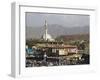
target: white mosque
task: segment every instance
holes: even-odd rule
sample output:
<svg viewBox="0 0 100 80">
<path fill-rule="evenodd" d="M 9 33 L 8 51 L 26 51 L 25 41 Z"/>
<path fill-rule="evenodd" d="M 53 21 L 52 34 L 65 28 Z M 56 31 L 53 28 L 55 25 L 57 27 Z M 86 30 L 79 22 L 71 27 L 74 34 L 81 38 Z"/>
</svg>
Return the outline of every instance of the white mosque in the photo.
<svg viewBox="0 0 100 80">
<path fill-rule="evenodd" d="M 47 23 L 47 21 L 45 19 L 45 23 L 44 27 L 45 27 L 43 36 L 42 37 L 43 40 L 48 41 L 55 41 L 49 33 L 48 35 Z"/>
</svg>

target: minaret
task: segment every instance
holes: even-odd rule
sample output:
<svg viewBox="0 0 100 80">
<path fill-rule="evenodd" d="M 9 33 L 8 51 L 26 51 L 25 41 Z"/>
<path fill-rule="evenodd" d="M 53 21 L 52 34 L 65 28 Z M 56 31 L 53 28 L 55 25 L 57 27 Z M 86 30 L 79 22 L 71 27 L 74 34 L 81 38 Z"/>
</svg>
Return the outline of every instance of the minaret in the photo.
<svg viewBox="0 0 100 80">
<path fill-rule="evenodd" d="M 48 33 L 47 30 L 48 32 L 47 27 L 47 23 L 45 19 L 45 40 L 47 40 L 47 35 Z"/>
<path fill-rule="evenodd" d="M 50 36 L 52 35 L 48 34 L 47 23 L 45 19 L 44 31 L 43 40 L 48 41 L 46 40 L 50 41 L 54 41 L 54 39 Z"/>
</svg>

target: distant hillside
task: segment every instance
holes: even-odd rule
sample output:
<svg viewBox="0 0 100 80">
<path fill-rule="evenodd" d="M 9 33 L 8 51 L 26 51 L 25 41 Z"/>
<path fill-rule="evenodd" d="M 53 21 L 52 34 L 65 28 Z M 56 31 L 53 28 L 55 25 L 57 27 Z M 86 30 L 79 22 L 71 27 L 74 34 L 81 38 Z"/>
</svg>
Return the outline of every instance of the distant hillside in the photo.
<svg viewBox="0 0 100 80">
<path fill-rule="evenodd" d="M 80 27 L 80 26 L 71 27 L 58 25 L 56 24 L 52 24 L 54 25 L 48 25 L 48 33 L 54 38 L 55 38 L 62 35 L 69 35 L 82 34 L 88 34 L 89 32 L 89 26 Z M 41 27 L 26 27 L 26 38 L 34 38 L 32 39 L 37 38 L 41 38 L 41 37 L 44 33 L 44 27 L 43 26 Z"/>
<path fill-rule="evenodd" d="M 76 34 L 74 35 L 64 35 L 57 37 L 57 39 L 66 41 L 73 40 L 88 40 L 89 42 L 89 34 Z"/>
</svg>

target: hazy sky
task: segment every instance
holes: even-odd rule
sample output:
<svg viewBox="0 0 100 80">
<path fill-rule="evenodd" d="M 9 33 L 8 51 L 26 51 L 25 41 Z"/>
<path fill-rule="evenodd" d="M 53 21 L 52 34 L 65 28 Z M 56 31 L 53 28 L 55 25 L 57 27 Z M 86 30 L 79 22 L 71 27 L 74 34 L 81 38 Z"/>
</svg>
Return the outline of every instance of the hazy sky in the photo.
<svg viewBox="0 0 100 80">
<path fill-rule="evenodd" d="M 44 26 L 45 20 L 46 20 L 48 24 L 56 24 L 61 25 L 67 27 L 80 27 L 89 26 L 89 16 L 87 15 L 73 15 L 75 14 L 71 15 L 69 14 L 63 15 L 65 14 L 53 14 L 39 13 L 26 13 L 26 26 L 29 27 L 39 27 Z"/>
</svg>

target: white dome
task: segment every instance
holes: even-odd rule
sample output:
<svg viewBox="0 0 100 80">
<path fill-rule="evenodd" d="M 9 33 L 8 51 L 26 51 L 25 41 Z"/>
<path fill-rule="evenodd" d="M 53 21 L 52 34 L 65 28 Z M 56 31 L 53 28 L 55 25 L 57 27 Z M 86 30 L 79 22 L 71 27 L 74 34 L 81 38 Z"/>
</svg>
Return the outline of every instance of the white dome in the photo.
<svg viewBox="0 0 100 80">
<path fill-rule="evenodd" d="M 43 38 L 44 40 L 53 41 L 55 40 L 51 37 L 51 35 L 50 34 L 46 34 L 46 36 L 44 33 Z"/>
</svg>

